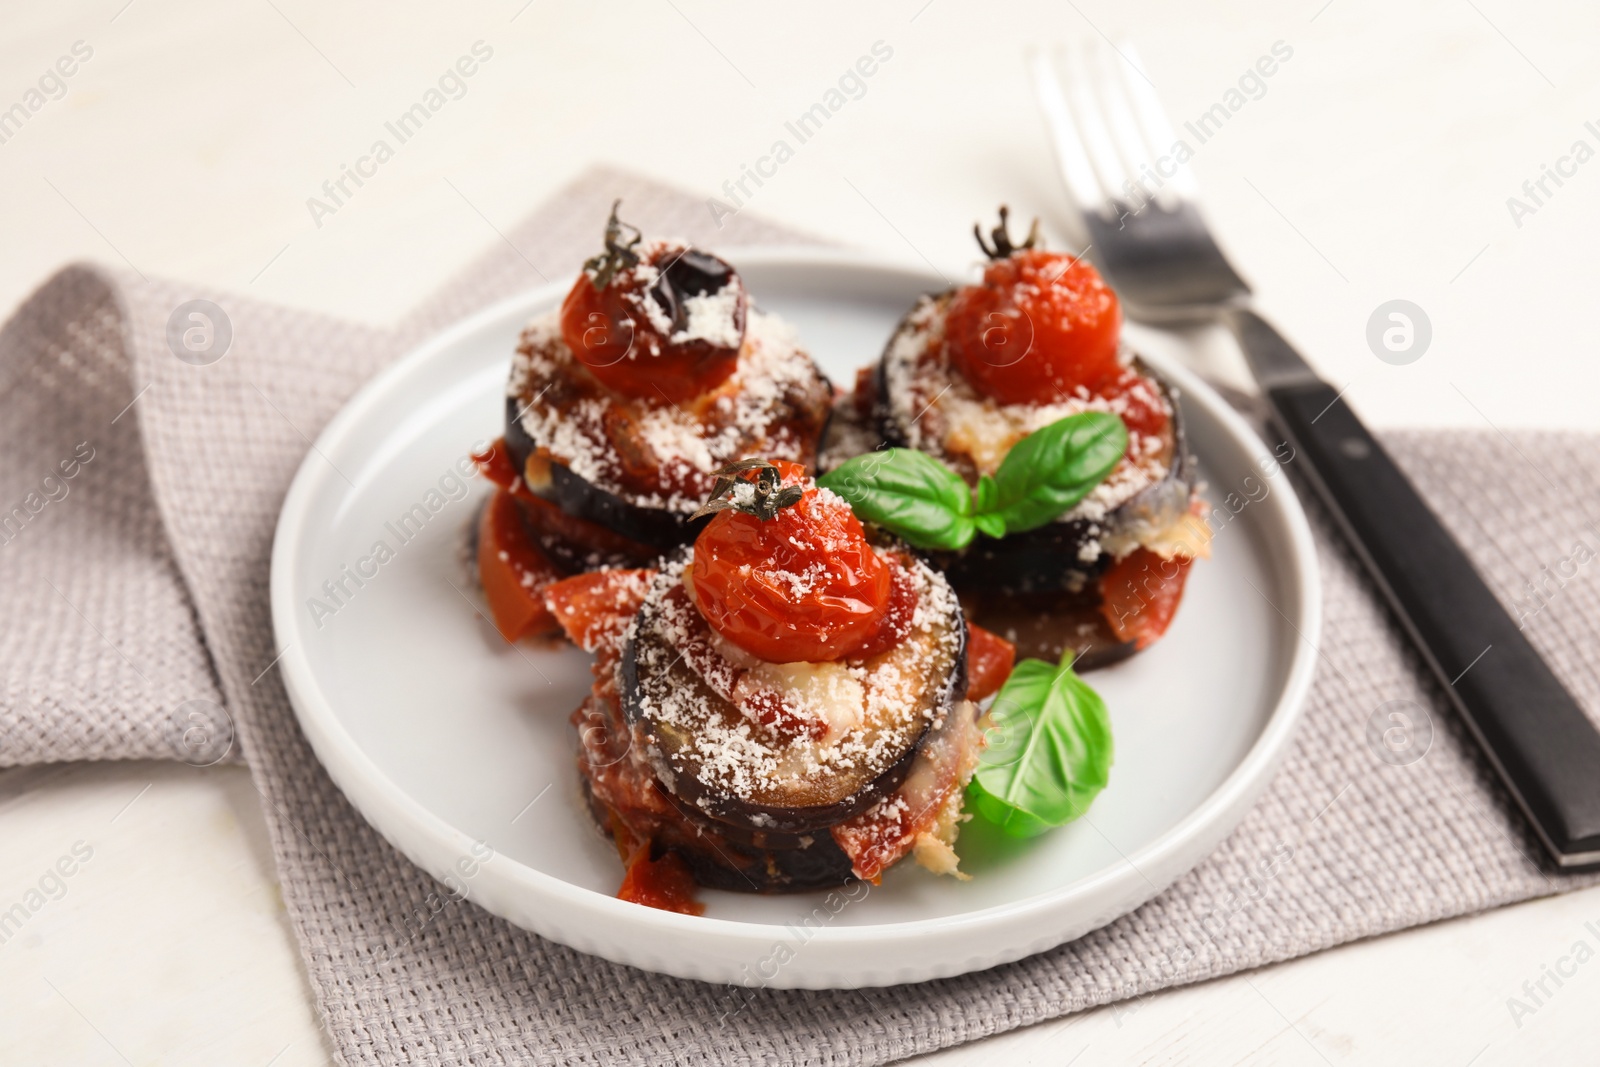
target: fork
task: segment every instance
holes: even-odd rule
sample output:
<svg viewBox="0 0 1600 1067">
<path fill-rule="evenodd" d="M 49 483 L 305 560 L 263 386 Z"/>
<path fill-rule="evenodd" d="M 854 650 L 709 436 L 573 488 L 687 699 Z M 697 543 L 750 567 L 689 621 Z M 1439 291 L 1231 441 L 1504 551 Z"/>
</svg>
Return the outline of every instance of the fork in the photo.
<svg viewBox="0 0 1600 1067">
<path fill-rule="evenodd" d="M 1181 162 L 1170 176 L 1161 164 L 1179 141 L 1131 47 L 1112 45 L 1066 55 L 1037 52 L 1030 60 L 1036 89 L 1067 187 L 1090 242 L 1089 251 L 1122 297 L 1129 317 L 1155 323 L 1219 321 L 1232 328 L 1274 421 L 1294 450 L 1306 479 L 1321 499 L 1559 867 L 1572 869 L 1600 867 L 1600 734 L 1405 475 L 1341 397 L 1250 304 L 1251 289 L 1224 257 L 1199 212 L 1196 180 Z"/>
</svg>

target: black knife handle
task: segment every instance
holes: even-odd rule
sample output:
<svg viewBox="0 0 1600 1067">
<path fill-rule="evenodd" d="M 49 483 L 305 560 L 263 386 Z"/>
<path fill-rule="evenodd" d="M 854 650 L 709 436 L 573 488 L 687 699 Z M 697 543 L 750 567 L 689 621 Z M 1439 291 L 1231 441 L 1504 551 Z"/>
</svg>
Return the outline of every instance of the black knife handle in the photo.
<svg viewBox="0 0 1600 1067">
<path fill-rule="evenodd" d="M 1266 392 L 1278 421 L 1304 464 L 1296 463 L 1330 508 L 1353 546 L 1558 864 L 1569 869 L 1600 864 L 1600 734 L 1478 573 L 1471 561 L 1385 450 L 1331 386 L 1318 380 L 1269 385 Z M 1238 332 L 1241 344 L 1251 346 L 1289 345 L 1266 322 L 1253 314 Z"/>
</svg>

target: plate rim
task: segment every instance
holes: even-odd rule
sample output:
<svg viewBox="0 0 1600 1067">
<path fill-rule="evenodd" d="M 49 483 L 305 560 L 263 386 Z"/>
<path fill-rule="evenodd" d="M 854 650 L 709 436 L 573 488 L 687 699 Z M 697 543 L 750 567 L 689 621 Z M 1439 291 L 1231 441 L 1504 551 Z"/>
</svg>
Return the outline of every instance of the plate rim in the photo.
<svg viewBox="0 0 1600 1067">
<path fill-rule="evenodd" d="M 278 664 L 296 718 L 326 772 L 367 823 L 412 862 L 438 879 L 437 855 L 465 856 L 477 841 L 406 793 L 353 739 L 320 689 L 303 649 L 292 579 L 311 506 L 334 475 L 318 456 L 336 451 L 387 393 L 438 354 L 521 308 L 557 302 L 569 285 L 557 281 L 504 297 L 423 339 L 365 383 L 335 413 L 301 461 L 279 513 L 272 544 L 269 595 L 275 641 L 286 650 Z M 924 937 L 1037 918 L 1149 866 L 1159 868 L 1203 839 L 1199 855 L 1115 915 L 1094 921 L 1091 931 L 1151 899 L 1209 855 L 1240 822 L 1270 781 L 1291 743 L 1313 681 L 1322 617 L 1320 568 L 1308 520 L 1292 485 L 1286 479 L 1277 491 L 1279 519 L 1286 526 L 1285 573 L 1295 584 L 1299 603 L 1288 673 L 1261 731 L 1230 773 L 1177 823 L 1115 865 L 1033 895 L 952 916 L 847 926 L 826 926 L 810 931 L 805 944 L 892 946 Z M 555 896 L 576 910 L 571 919 L 716 937 L 754 949 L 793 937 L 791 927 L 642 908 L 538 870 L 497 852 L 483 866 L 510 880 L 518 891 Z M 742 265 L 780 268 L 793 265 L 890 274 L 917 280 L 927 292 L 944 288 L 946 279 L 909 259 L 844 249 L 782 244 L 735 246 L 726 250 Z M 1272 455 L 1253 428 L 1191 369 L 1160 354 L 1140 353 L 1185 392 L 1200 399 L 1234 439 L 1257 460 Z M 479 903 L 512 923 L 589 953 L 686 977 L 708 979 L 685 961 L 641 963 L 637 953 L 624 960 L 557 922 L 531 923 L 479 898 Z M 924 971 L 926 979 L 957 974 L 1033 954 L 1087 933 L 1086 929 L 1045 944 Z M 769 981 L 766 985 L 826 988 L 837 982 Z M 878 982 L 854 975 L 847 984 L 875 984 L 916 979 L 897 977 Z M 426 845 L 432 856 L 419 856 L 415 849 Z"/>
</svg>

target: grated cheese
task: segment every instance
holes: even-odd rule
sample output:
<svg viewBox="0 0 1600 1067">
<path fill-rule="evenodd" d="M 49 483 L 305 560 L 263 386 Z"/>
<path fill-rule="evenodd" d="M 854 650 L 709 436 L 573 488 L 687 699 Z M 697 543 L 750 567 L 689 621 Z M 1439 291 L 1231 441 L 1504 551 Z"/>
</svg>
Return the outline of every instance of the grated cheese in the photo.
<svg viewBox="0 0 1600 1067">
<path fill-rule="evenodd" d="M 687 322 L 684 330 L 672 335 L 671 342 L 702 341 L 723 348 L 730 348 L 740 344 L 741 334 L 736 315 L 743 292 L 742 285 L 736 280 L 713 293 L 689 297 L 684 302 Z"/>
</svg>

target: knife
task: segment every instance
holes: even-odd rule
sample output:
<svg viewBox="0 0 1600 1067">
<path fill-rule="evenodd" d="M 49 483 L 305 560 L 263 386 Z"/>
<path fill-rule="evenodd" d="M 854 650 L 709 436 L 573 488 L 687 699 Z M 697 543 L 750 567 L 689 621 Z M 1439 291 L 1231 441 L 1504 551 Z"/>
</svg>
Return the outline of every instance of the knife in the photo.
<svg viewBox="0 0 1600 1067">
<path fill-rule="evenodd" d="M 1600 732 L 1529 640 L 1394 460 L 1342 399 L 1266 321 L 1247 308 L 1229 311 L 1230 322 L 1278 425 L 1304 462 L 1302 469 L 1485 752 L 1556 863 L 1565 870 L 1600 867 Z"/>
</svg>

